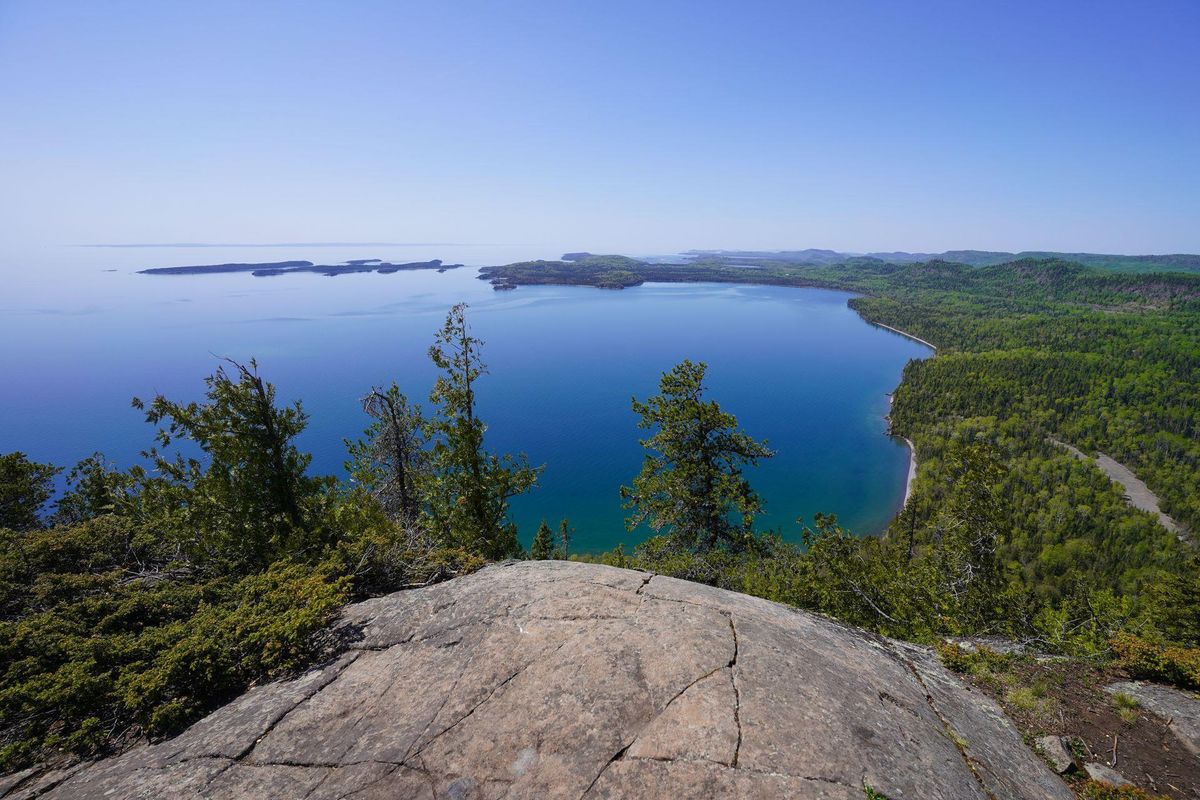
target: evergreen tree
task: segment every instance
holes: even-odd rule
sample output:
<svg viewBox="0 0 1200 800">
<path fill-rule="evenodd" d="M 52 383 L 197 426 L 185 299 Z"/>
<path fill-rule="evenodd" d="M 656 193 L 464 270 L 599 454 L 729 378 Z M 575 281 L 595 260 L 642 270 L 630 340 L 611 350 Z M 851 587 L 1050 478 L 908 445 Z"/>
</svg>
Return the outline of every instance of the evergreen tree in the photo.
<svg viewBox="0 0 1200 800">
<path fill-rule="evenodd" d="M 958 604 L 960 621 L 968 625 L 981 626 L 999 616 L 1006 580 L 998 552 L 1004 537 L 1005 524 L 1003 511 L 997 495 L 1003 473 L 996 455 L 984 444 L 954 442 L 945 456 L 946 471 L 951 483 L 951 491 L 934 523 L 934 546 L 944 589 Z"/>
<path fill-rule="evenodd" d="M 1149 603 L 1152 615 L 1166 640 L 1193 646 L 1200 646 L 1200 554 L 1189 552 L 1175 573 L 1167 573 L 1148 587 Z"/>
<path fill-rule="evenodd" d="M 78 462 L 67 475 L 68 489 L 59 500 L 52 520 L 54 524 L 70 525 L 94 519 L 107 514 L 120 513 L 133 497 L 135 490 L 135 482 L 131 475 L 120 471 L 108 463 L 102 453 L 98 452 Z"/>
<path fill-rule="evenodd" d="M 161 512 L 175 518 L 176 527 L 193 531 L 199 556 L 235 569 L 260 568 L 282 554 L 310 551 L 316 543 L 305 505 L 323 489 L 325 482 L 305 475 L 312 456 L 299 452 L 293 441 L 305 428 L 308 420 L 299 403 L 277 409 L 274 386 L 262 380 L 252 359 L 248 366 L 227 359 L 233 369 L 231 375 L 223 366 L 207 379 L 207 402 L 180 404 L 158 394 L 148 405 L 135 397 L 134 407 L 145 410 L 147 422 L 161 425 L 156 438 L 163 449 L 177 440 L 188 440 L 204 454 L 205 461 L 178 453 L 173 459 L 154 447 L 147 453 L 160 477 L 145 479 L 142 492 L 153 497 Z"/>
<path fill-rule="evenodd" d="M 562 560 L 567 560 L 570 555 L 570 543 L 574 530 L 569 524 L 569 520 L 563 517 L 559 524 L 559 536 L 560 546 L 557 557 Z"/>
<path fill-rule="evenodd" d="M 524 456 L 494 455 L 483 449 L 486 426 L 476 415 L 475 382 L 487 371 L 479 353 L 484 342 L 471 335 L 466 318 L 466 304 L 454 305 L 429 351 L 430 358 L 441 371 L 429 398 L 439 413 L 427 425 L 434 442 L 431 457 L 431 477 L 425 494 L 427 521 L 432 531 L 445 543 L 464 547 L 487 558 L 500 559 L 521 553 L 515 525 L 507 520 L 508 500 L 534 487 L 541 468 L 531 468 Z"/>
<path fill-rule="evenodd" d="M 409 402 L 394 382 L 387 390 L 374 389 L 362 399 L 363 410 L 373 421 L 364 433 L 366 439 L 347 443 L 352 461 L 346 466 L 353 478 L 370 491 L 390 518 L 406 526 L 416 523 L 419 510 L 420 483 L 428 468 L 429 454 L 425 448 L 424 423 L 420 407 Z"/>
<path fill-rule="evenodd" d="M 530 554 L 530 558 L 534 560 L 547 560 L 555 557 L 554 538 L 554 534 L 544 519 L 543 519 L 537 531 L 531 546 Z"/>
<path fill-rule="evenodd" d="M 764 442 L 757 442 L 739 429 L 735 416 L 723 411 L 716 402 L 703 400 L 706 365 L 685 360 L 661 377 L 659 394 L 643 402 L 633 399 L 632 409 L 640 415 L 639 427 L 656 431 L 641 443 L 648 451 L 641 471 L 631 486 L 620 489 L 626 508 L 633 511 L 626 524 L 630 532 L 644 522 L 657 532 L 667 530 L 674 545 L 698 552 L 720 548 L 738 549 L 752 530 L 753 519 L 762 511 L 762 503 L 743 475 L 743 468 L 773 455 Z"/>
<path fill-rule="evenodd" d="M 29 530 L 41 526 L 40 515 L 42 507 L 53 494 L 53 479 L 62 469 L 58 467 L 30 461 L 22 451 L 0 455 L 0 529 L 6 528 L 18 531 Z"/>
</svg>

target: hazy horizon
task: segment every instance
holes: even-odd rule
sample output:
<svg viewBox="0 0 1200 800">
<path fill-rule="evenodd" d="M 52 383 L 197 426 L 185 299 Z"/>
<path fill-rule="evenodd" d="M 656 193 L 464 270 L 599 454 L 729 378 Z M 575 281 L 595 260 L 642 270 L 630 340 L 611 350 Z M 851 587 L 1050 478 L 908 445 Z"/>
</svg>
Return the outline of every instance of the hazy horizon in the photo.
<svg viewBox="0 0 1200 800">
<path fill-rule="evenodd" d="M 152 243 L 129 242 L 125 243 L 88 243 L 64 245 L 70 247 L 93 248 L 165 249 L 244 248 L 317 248 L 400 247 L 429 248 L 444 247 L 454 248 L 489 247 L 536 247 L 540 245 L 525 243 L 478 243 L 456 242 L 435 243 L 413 242 L 257 242 L 229 243 L 207 242 L 174 242 Z M 887 248 L 874 250 L 856 249 L 839 249 L 808 245 L 798 245 L 791 247 L 767 248 L 745 247 L 683 248 L 657 253 L 636 253 L 636 255 L 663 255 L 683 253 L 688 251 L 735 252 L 801 252 L 807 250 L 829 250 L 850 255 L 864 255 L 870 253 L 904 252 L 909 254 L 940 253 L 958 251 L 983 250 L 975 247 L 951 247 L 934 250 L 928 249 L 903 250 L 896 248 Z M 1041 252 L 1032 248 L 999 248 L 993 252 Z M 1182 253 L 1105 253 L 1109 255 L 1176 255 Z M 1050 251 L 1099 254 L 1095 250 Z M 631 254 L 613 250 L 610 254 Z"/>
<path fill-rule="evenodd" d="M 486 4 L 217 2 L 202 4 L 11 0 L 0 6 L 0 101 L 9 112 L 0 128 L 0 206 L 6 267 L 39 248 L 90 243 L 445 243 L 640 253 L 716 248 L 774 250 L 814 246 L 844 251 L 1043 250 L 1132 254 L 1200 253 L 1200 104 L 1198 100 L 1200 5 L 1190 2 L 1018 4 L 744 3 Z"/>
</svg>

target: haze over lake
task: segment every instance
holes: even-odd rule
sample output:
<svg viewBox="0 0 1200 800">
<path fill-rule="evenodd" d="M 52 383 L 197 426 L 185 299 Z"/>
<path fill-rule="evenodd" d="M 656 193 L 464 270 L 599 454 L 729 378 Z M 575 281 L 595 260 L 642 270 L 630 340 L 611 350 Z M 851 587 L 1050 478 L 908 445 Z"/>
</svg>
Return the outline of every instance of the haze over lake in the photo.
<svg viewBox="0 0 1200 800">
<path fill-rule="evenodd" d="M 539 488 L 512 505 L 526 545 L 542 516 L 554 523 L 565 515 L 578 529 L 573 548 L 593 552 L 643 538 L 624 531 L 618 488 L 639 470 L 642 454 L 630 397 L 654 393 L 659 375 L 684 357 L 708 362 L 710 395 L 778 453 L 751 476 L 768 507 L 760 526 L 798 536 L 796 518 L 831 511 L 856 532 L 875 533 L 894 515 L 903 495 L 908 456 L 904 445 L 886 437 L 887 398 L 908 359 L 928 357 L 928 347 L 867 324 L 845 305 L 850 294 L 825 290 L 705 285 L 647 285 L 617 292 L 578 287 L 526 287 L 498 294 L 470 269 L 327 277 L 305 274 L 260 279 L 246 274 L 165 277 L 133 274 L 145 267 L 297 259 L 326 264 L 373 256 L 400 263 L 434 258 L 476 266 L 558 255 L 559 249 L 376 246 L 371 248 L 62 248 L 10 256 L 10 282 L 0 303 L 0 369 L 0 451 L 23 450 L 33 459 L 69 465 L 97 449 L 126 466 L 151 442 L 153 430 L 128 404 L 132 395 L 198 399 L 219 356 L 257 360 L 284 400 L 301 399 L 311 421 L 300 445 L 314 454 L 313 471 L 341 474 L 345 437 L 358 435 L 366 423 L 357 399 L 371 387 L 396 381 L 411 398 L 424 402 L 435 373 L 426 351 L 450 304 L 465 301 L 492 374 L 479 384 L 480 412 L 489 425 L 488 446 L 495 451 L 525 451 L 533 464 L 546 464 Z"/>
</svg>

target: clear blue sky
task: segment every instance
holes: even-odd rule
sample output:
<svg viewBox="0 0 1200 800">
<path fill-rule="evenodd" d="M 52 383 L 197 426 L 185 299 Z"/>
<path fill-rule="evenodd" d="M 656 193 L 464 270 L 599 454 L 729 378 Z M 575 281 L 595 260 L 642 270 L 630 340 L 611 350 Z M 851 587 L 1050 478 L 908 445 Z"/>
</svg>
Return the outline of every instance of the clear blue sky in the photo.
<svg viewBox="0 0 1200 800">
<path fill-rule="evenodd" d="M 1200 2 L 982 2 L 623 2 L 261 2 L 100 2 L 96 0 L 0 0 L 0 238 L 38 243 L 205 241 L 344 241 L 542 243 L 643 253 L 702 247 L 942 250 L 959 247 L 1120 252 L 1200 252 Z"/>
</svg>

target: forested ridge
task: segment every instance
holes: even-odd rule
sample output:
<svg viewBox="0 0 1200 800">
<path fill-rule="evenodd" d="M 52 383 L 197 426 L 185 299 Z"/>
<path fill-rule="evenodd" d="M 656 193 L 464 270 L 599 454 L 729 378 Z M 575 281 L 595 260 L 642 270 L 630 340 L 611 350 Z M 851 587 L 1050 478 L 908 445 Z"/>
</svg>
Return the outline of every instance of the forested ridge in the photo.
<svg viewBox="0 0 1200 800">
<path fill-rule="evenodd" d="M 972 424 L 975 436 L 1003 440 L 1013 462 L 1045 462 L 1046 469 L 1063 457 L 1046 439 L 1051 436 L 1090 452 L 1102 451 L 1130 467 L 1161 498 L 1164 510 L 1192 530 L 1200 525 L 1200 320 L 1195 299 L 1196 280 L 1146 281 L 1134 276 L 1107 276 L 1091 283 L 1085 271 L 1063 269 L 1056 262 L 1043 265 L 1057 274 L 1043 283 L 1033 263 L 1022 262 L 1006 283 L 990 275 L 983 288 L 932 291 L 908 287 L 895 278 L 875 296 L 856 298 L 850 302 L 865 318 L 899 328 L 939 345 L 938 358 L 912 363 L 905 370 L 892 415 L 896 430 L 917 439 L 919 448 L 938 450 L 926 439 L 955 425 Z M 1146 539 L 1164 538 L 1163 528 L 1149 526 Z M 1131 522 L 1108 519 L 1100 528 Z M 1093 504 L 1083 502 L 1084 511 L 1095 511 Z"/>
<path fill-rule="evenodd" d="M 497 286 L 568 282 L 617 288 L 653 279 L 852 288 L 854 307 L 865 317 L 936 343 L 938 356 L 907 365 L 891 411 L 894 431 L 915 441 L 921 464 L 913 498 L 882 537 L 861 539 L 824 514 L 809 521 L 799 545 L 761 528 L 753 467 L 774 454 L 706 392 L 704 363 L 665 365 L 658 395 L 633 400 L 646 453 L 642 471 L 614 490 L 629 511 L 629 528 L 654 534 L 628 553 L 572 554 L 568 519 L 520 533 L 508 519 L 508 501 L 536 485 L 541 468 L 516 455 L 489 452 L 475 397 L 492 381 L 463 306 L 453 308 L 428 351 L 440 375 L 432 387 L 363 387 L 364 434 L 348 444 L 347 479 L 313 475 L 295 440 L 308 422 L 302 405 L 281 406 L 255 363 L 224 362 L 206 379 L 204 399 L 186 404 L 161 396 L 134 401 L 152 428 L 142 465 L 122 470 L 97 453 L 68 472 L 66 494 L 52 498 L 57 467 L 14 453 L 0 456 L 0 770 L 48 758 L 91 754 L 172 733 L 250 685 L 337 652 L 326 625 L 345 601 L 444 580 L 502 558 L 587 558 L 701 581 L 820 611 L 886 634 L 927 642 L 949 635 L 1000 634 L 1048 651 L 1120 662 L 1132 673 L 1200 688 L 1200 574 L 1194 548 L 1127 503 L 1106 476 L 1057 447 L 1050 438 L 1109 454 L 1127 464 L 1159 494 L 1167 511 L 1194 532 L 1200 522 L 1200 305 L 1200 277 L 1099 273 L 1067 263 L 1027 261 L 979 269 L 941 262 L 890 266 L 872 259 L 815 267 L 782 263 L 657 265 L 617 256 L 582 256 L 575 262 L 533 262 L 485 271 Z"/>
</svg>

